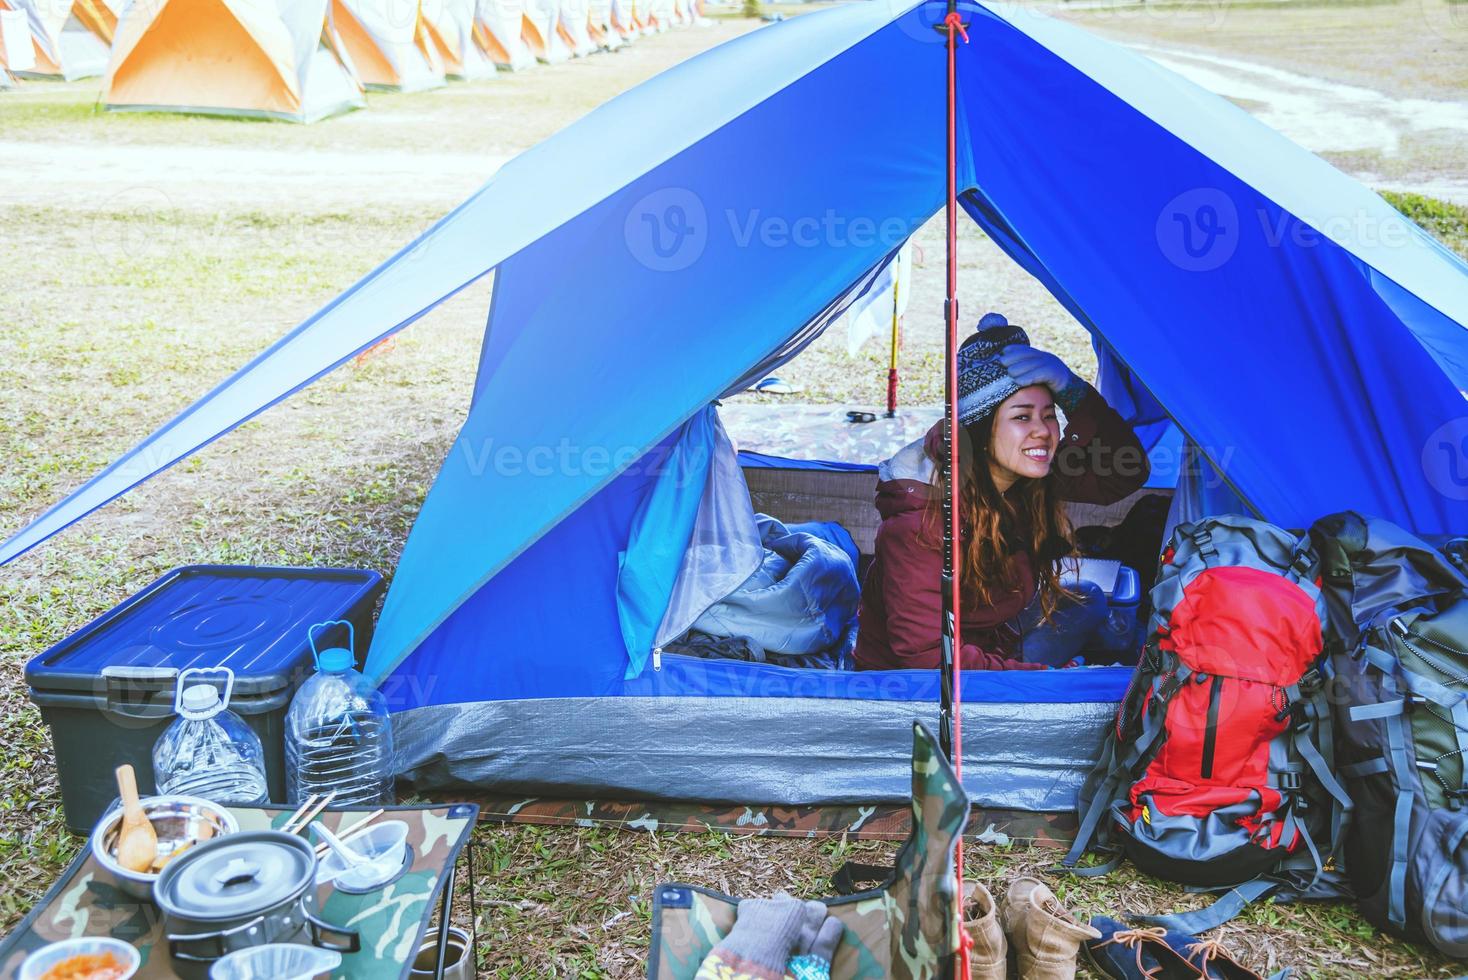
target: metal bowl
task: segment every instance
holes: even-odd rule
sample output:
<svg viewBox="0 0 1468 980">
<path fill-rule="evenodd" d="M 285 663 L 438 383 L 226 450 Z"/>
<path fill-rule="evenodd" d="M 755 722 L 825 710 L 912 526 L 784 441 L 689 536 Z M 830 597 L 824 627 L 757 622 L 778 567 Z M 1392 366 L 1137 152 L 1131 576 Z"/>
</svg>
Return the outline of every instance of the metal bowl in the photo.
<svg viewBox="0 0 1468 980">
<path fill-rule="evenodd" d="M 158 839 L 157 857 L 170 857 L 198 839 L 203 827 L 210 826 L 213 830 L 212 837 L 219 837 L 238 832 L 238 823 L 225 807 L 202 798 L 178 795 L 146 797 L 140 801 L 146 815 L 152 824 Z M 116 840 L 122 812 L 119 801 L 98 822 L 89 841 L 94 858 L 113 875 L 122 890 L 132 896 L 151 900 L 158 873 L 139 873 L 122 868 L 115 859 Z"/>
</svg>

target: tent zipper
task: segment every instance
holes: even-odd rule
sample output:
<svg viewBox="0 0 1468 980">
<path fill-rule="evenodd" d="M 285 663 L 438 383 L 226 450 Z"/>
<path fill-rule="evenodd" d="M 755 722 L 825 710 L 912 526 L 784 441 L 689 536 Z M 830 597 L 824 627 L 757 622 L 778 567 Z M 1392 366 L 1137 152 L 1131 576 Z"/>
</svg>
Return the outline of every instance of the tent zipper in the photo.
<svg viewBox="0 0 1468 980">
<path fill-rule="evenodd" d="M 1212 678 L 1202 754 L 1200 776 L 1204 779 L 1212 779 L 1213 773 L 1217 730 L 1221 699 L 1222 676 L 1216 675 Z"/>
</svg>

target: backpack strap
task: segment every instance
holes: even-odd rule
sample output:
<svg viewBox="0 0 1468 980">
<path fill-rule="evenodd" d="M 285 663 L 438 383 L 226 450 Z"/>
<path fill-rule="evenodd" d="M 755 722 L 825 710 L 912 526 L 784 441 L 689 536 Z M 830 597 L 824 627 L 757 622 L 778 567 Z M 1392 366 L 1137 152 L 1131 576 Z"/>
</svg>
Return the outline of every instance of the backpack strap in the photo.
<svg viewBox="0 0 1468 980">
<path fill-rule="evenodd" d="M 1184 530 L 1194 545 L 1199 559 L 1206 568 L 1214 568 L 1218 561 L 1219 555 L 1213 543 L 1210 529 L 1205 522 L 1199 522 L 1179 529 Z"/>
<path fill-rule="evenodd" d="M 1149 916 L 1129 916 L 1130 922 L 1163 927 L 1170 930 L 1195 935 L 1211 930 L 1236 917 L 1252 902 L 1268 896 L 1284 884 L 1278 880 L 1266 877 L 1259 877 L 1243 883 L 1231 889 L 1209 906 L 1189 912 L 1169 915 Z"/>
<path fill-rule="evenodd" d="M 1165 730 L 1166 704 L 1192 675 L 1192 670 L 1173 655 L 1168 655 L 1168 669 L 1164 671 L 1159 653 L 1154 646 L 1149 649 L 1159 667 L 1150 687 L 1151 695 L 1141 716 L 1141 731 L 1136 739 L 1124 745 L 1119 738 L 1109 738 L 1097 771 L 1106 773 L 1098 784 L 1080 823 L 1074 843 L 1061 864 L 1073 870 L 1095 837 L 1099 845 L 1104 845 L 1109 837 L 1108 829 L 1101 823 L 1123 785 L 1132 781 L 1136 765 L 1146 756 Z M 1100 868 L 1074 872 L 1083 876 L 1094 876 L 1113 869 L 1119 861 L 1112 861 Z"/>
</svg>

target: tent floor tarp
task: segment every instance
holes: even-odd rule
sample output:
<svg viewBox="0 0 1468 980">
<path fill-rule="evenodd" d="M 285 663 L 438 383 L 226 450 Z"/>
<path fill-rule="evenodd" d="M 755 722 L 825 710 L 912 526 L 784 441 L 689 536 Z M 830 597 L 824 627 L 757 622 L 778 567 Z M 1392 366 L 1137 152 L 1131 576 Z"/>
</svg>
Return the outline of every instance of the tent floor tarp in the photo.
<svg viewBox="0 0 1468 980">
<path fill-rule="evenodd" d="M 471 790 L 462 798 L 480 805 L 480 822 L 568 827 L 599 827 L 652 832 L 719 832 L 741 835 L 810 839 L 905 840 L 910 830 L 911 806 L 902 803 L 855 806 L 737 806 L 664 801 L 627 801 L 623 802 L 509 797 L 479 794 Z M 967 838 L 988 843 L 1003 843 L 1003 838 L 1055 847 L 1068 847 L 1077 832 L 1074 812 L 1040 813 L 1007 809 L 973 807 L 965 833 Z"/>
</svg>

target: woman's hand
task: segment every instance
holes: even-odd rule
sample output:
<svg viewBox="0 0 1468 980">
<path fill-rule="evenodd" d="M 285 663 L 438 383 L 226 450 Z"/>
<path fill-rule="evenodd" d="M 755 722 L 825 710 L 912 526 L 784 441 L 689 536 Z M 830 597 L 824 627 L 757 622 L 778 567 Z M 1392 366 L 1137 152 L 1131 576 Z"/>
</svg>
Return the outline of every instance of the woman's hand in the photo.
<svg viewBox="0 0 1468 980">
<path fill-rule="evenodd" d="M 998 356 L 1010 378 L 1021 387 L 1043 384 L 1051 388 L 1052 392 L 1058 393 L 1078 379 L 1059 357 L 1049 352 L 1026 346 L 1012 345 L 1001 351 Z"/>
<path fill-rule="evenodd" d="M 1009 376 L 1020 387 L 1042 384 L 1050 388 L 1061 408 L 1068 413 L 1074 411 L 1089 387 L 1084 380 L 1073 373 L 1062 359 L 1049 352 L 1026 346 L 1015 345 L 1006 348 L 999 353 L 998 358 Z"/>
</svg>

